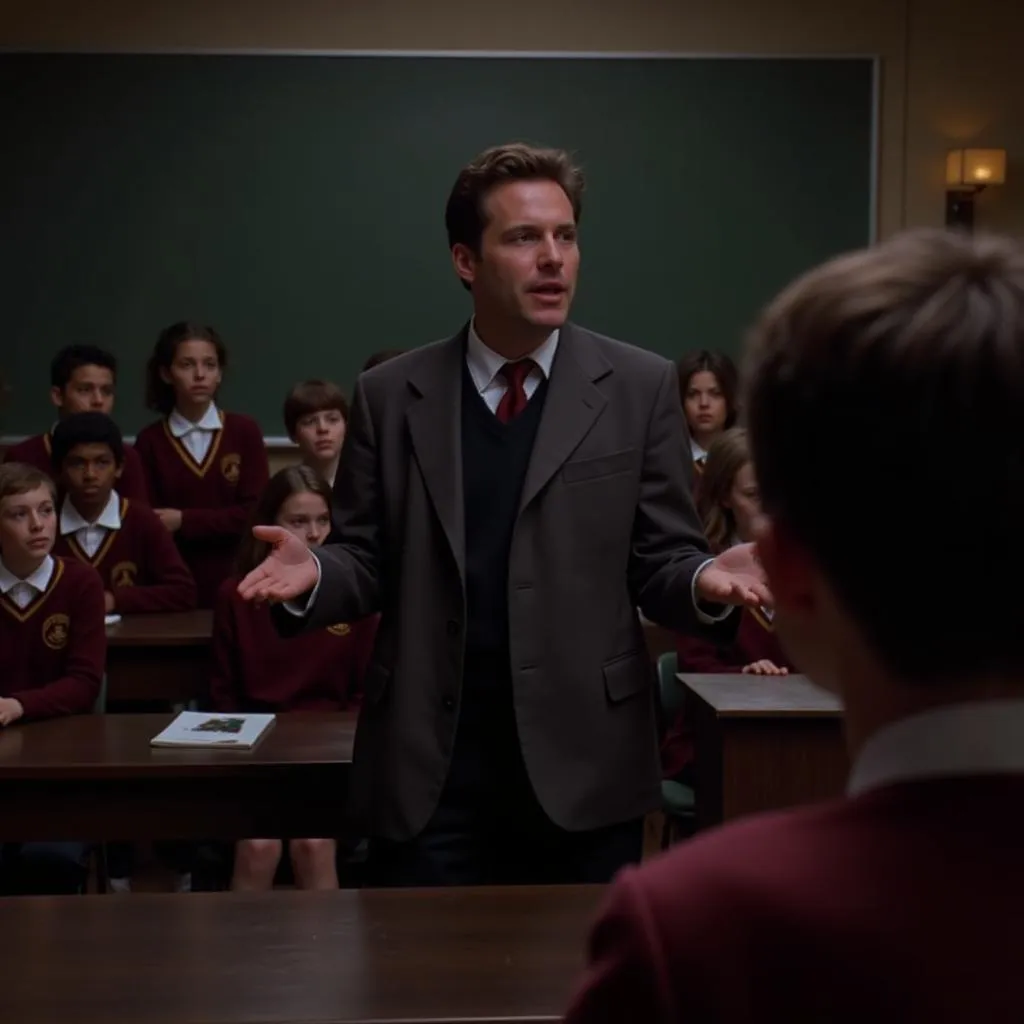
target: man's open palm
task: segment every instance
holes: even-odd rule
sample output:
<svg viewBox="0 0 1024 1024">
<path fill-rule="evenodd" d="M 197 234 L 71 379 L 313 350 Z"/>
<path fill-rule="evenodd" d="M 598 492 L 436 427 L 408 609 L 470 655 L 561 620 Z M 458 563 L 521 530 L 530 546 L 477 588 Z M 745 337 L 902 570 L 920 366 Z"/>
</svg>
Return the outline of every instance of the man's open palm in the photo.
<svg viewBox="0 0 1024 1024">
<path fill-rule="evenodd" d="M 696 587 L 698 596 L 705 601 L 712 603 L 755 606 L 771 606 L 772 601 L 763 570 L 758 560 L 754 544 L 746 543 L 732 547 L 721 553 L 699 575 Z"/>
<path fill-rule="evenodd" d="M 318 580 L 317 564 L 310 550 L 302 540 L 287 530 L 274 526 L 259 526 L 252 528 L 255 538 L 272 544 L 271 551 L 264 561 L 247 575 L 238 586 L 238 592 L 244 600 L 260 602 L 266 601 L 277 602 L 291 600 L 306 594 L 314 588 Z"/>
</svg>

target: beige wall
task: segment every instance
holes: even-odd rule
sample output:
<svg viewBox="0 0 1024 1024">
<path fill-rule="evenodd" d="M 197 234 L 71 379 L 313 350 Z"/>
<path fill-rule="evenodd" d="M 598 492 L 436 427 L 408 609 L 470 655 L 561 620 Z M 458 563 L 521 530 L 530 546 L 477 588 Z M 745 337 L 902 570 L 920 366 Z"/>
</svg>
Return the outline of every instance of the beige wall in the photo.
<svg viewBox="0 0 1024 1024">
<path fill-rule="evenodd" d="M 1024 35 L 1024 4 L 1017 0 L 820 0 L 562 0 L 519 0 L 514 4 L 488 3 L 484 0 L 93 0 L 37 0 L 30 4 L 8 4 L 0 23 L 0 45 L 19 47 L 70 47 L 114 49 L 189 48 L 352 49 L 356 48 L 650 50 L 716 53 L 873 53 L 883 58 L 879 221 L 883 235 L 906 225 L 940 224 L 943 212 L 943 156 L 953 142 L 1006 146 L 1010 157 L 1010 185 L 982 196 L 977 209 L 980 225 L 1018 233 L 1024 229 L 1024 65 L 1017 46 Z"/>
</svg>

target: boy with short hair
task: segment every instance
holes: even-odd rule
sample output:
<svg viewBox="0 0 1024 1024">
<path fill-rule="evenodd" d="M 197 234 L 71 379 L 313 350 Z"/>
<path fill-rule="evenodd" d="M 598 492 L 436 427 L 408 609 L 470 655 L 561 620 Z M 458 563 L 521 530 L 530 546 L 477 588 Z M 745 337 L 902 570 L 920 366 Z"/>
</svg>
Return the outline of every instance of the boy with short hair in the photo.
<svg viewBox="0 0 1024 1024">
<path fill-rule="evenodd" d="M 827 1022 L 1012 1020 L 1021 1017 L 1024 821 L 1018 811 L 1024 799 L 1024 545 L 1024 249 L 1010 241 L 931 231 L 911 233 L 829 262 L 792 284 L 765 312 L 752 340 L 746 409 L 764 516 L 757 544 L 774 599 L 776 631 L 798 668 L 842 698 L 852 769 L 845 797 L 815 806 L 752 817 L 700 835 L 647 865 L 619 876 L 591 938 L 591 969 L 566 1019 L 572 1024 L 631 1024 L 635 1021 Z M 962 465 L 972 465 L 972 488 L 961 487 Z"/>
<path fill-rule="evenodd" d="M 114 402 L 117 367 L 116 358 L 110 353 L 93 345 L 71 345 L 60 350 L 52 361 L 50 398 L 57 410 L 59 419 L 81 412 L 90 411 L 111 414 Z M 27 438 L 6 450 L 3 461 L 24 463 L 50 474 L 52 461 L 52 434 L 48 432 Z M 148 504 L 148 494 L 141 460 L 133 448 L 125 448 L 124 467 L 120 488 L 123 497 Z"/>
<path fill-rule="evenodd" d="M 99 693 L 106 655 L 102 583 L 93 569 L 51 555 L 56 531 L 55 489 L 51 480 L 36 468 L 18 463 L 0 464 L 0 727 L 11 727 L 13 723 L 92 711 Z M 85 881 L 86 843 L 22 843 L 0 847 L 0 891 L 29 892 L 79 892 Z"/>
<path fill-rule="evenodd" d="M 340 388 L 332 382 L 314 379 L 298 383 L 291 390 L 284 403 L 283 416 L 288 436 L 299 448 L 302 461 L 316 471 L 329 485 L 333 486 L 344 440 L 349 410 L 348 402 Z"/>
<path fill-rule="evenodd" d="M 150 507 L 121 496 L 117 488 L 126 452 L 119 429 L 109 417 L 100 412 L 85 412 L 66 417 L 55 427 L 51 442 L 54 473 L 65 496 L 60 511 L 56 553 L 90 566 L 99 572 L 104 588 L 105 610 L 110 613 L 126 614 L 183 611 L 196 607 L 196 585 L 171 536 Z"/>
</svg>

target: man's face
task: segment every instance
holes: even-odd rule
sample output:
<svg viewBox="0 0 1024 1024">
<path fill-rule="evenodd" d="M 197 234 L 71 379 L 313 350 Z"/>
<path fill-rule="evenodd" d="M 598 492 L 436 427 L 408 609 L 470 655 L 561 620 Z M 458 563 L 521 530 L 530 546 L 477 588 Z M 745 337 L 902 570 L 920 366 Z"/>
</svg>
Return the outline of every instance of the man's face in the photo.
<svg viewBox="0 0 1024 1024">
<path fill-rule="evenodd" d="M 485 224 L 479 254 L 462 244 L 453 247 L 453 258 L 460 277 L 470 285 L 477 312 L 493 319 L 518 322 L 554 331 L 566 321 L 575 290 L 579 265 L 576 224 L 570 199 L 560 185 L 548 179 L 507 182 L 494 188 L 484 200 Z"/>
<path fill-rule="evenodd" d="M 76 367 L 64 388 L 55 387 L 51 389 L 51 399 L 62 417 L 82 412 L 101 412 L 109 416 L 113 410 L 115 387 L 114 375 L 109 368 L 91 364 Z"/>
</svg>

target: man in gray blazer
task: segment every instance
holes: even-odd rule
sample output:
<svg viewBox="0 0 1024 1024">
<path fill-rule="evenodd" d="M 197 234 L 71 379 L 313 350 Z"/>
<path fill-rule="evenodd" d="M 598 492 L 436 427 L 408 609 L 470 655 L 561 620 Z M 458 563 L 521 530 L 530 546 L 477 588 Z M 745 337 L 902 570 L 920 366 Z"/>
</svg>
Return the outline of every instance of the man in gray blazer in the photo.
<svg viewBox="0 0 1024 1024">
<path fill-rule="evenodd" d="M 657 355 L 587 331 L 567 321 L 579 264 L 577 233 L 583 179 L 564 153 L 511 144 L 486 151 L 461 171 L 448 201 L 446 220 L 455 271 L 473 296 L 474 318 L 453 338 L 408 352 L 359 377 L 336 488 L 339 541 L 312 554 L 286 530 L 259 526 L 256 534 L 274 545 L 270 556 L 239 585 L 244 598 L 278 602 L 274 621 L 285 634 L 382 613 L 357 733 L 351 785 L 352 807 L 371 838 L 370 872 L 373 883 L 417 885 L 608 880 L 623 865 L 640 858 L 643 815 L 658 805 L 660 789 L 652 673 L 636 608 L 658 624 L 682 632 L 731 629 L 729 605 L 770 600 L 751 548 L 737 548 L 711 560 L 690 495 L 688 445 L 673 365 Z"/>
</svg>

